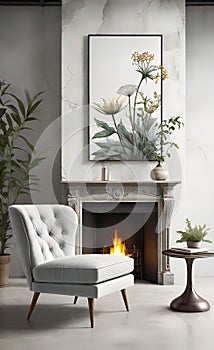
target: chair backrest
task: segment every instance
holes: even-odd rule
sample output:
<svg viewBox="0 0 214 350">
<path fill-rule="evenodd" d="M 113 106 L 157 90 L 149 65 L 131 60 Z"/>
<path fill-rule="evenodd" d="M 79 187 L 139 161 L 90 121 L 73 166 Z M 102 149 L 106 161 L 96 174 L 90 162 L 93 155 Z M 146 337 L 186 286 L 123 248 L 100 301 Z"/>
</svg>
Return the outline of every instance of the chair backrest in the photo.
<svg viewBox="0 0 214 350">
<path fill-rule="evenodd" d="M 52 205 L 43 204 L 39 205 L 12 205 L 9 209 L 10 218 L 13 232 L 15 236 L 25 275 L 26 275 L 29 287 L 31 286 L 32 278 L 32 269 L 39 264 L 62 257 L 75 255 L 75 246 L 76 234 L 78 222 L 76 212 L 71 208 L 64 205 Z"/>
</svg>

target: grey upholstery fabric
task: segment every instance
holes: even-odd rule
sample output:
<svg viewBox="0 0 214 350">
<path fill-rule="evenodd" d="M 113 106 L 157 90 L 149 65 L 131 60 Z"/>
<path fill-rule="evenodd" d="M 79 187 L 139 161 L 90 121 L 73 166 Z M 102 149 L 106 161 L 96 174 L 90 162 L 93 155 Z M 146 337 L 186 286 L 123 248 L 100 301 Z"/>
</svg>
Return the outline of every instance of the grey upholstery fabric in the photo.
<svg viewBox="0 0 214 350">
<path fill-rule="evenodd" d="M 96 284 L 73 284 L 65 283 L 67 284 L 59 283 L 50 283 L 32 282 L 32 290 L 37 292 L 54 294 L 71 295 L 75 295 L 84 297 L 99 298 L 115 292 L 124 289 L 133 285 L 134 283 L 134 278 L 133 274 L 129 274 L 124 276 L 113 279 Z"/>
<path fill-rule="evenodd" d="M 66 294 L 97 298 L 128 287 L 134 284 L 134 278 L 130 273 L 133 269 L 133 259 L 125 257 L 98 254 L 84 255 L 75 255 L 75 246 L 76 232 L 78 223 L 77 216 L 73 209 L 67 206 L 61 205 L 14 205 L 9 208 L 10 217 L 13 231 L 15 235 L 24 271 L 26 275 L 28 283 L 30 289 L 36 292 L 40 292 Z"/>
<path fill-rule="evenodd" d="M 76 256 L 53 260 L 43 264 L 36 266 L 33 270 L 33 274 L 35 282 L 62 283 L 70 283 L 89 284 L 98 283 L 121 276 L 125 275 L 133 271 L 133 260 L 127 257 L 121 256 L 117 256 L 106 254 L 87 254 L 85 255 L 76 255 Z"/>
<path fill-rule="evenodd" d="M 77 216 L 73 209 L 67 206 L 61 205 L 43 205 L 14 205 L 9 208 L 10 217 L 13 231 L 15 234 L 18 247 L 20 251 L 20 255 L 24 271 L 30 286 L 32 282 L 32 269 L 38 265 L 58 258 L 62 258 L 66 256 L 75 256 L 75 244 L 77 224 L 78 224 Z"/>
</svg>

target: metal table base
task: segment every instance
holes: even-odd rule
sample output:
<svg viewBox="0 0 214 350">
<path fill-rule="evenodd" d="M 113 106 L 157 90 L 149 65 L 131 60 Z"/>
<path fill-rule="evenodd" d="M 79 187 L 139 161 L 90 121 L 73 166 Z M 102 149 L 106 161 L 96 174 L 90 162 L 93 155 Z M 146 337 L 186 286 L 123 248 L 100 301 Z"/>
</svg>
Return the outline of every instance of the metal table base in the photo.
<svg viewBox="0 0 214 350">
<path fill-rule="evenodd" d="M 173 251 L 169 249 L 170 250 L 164 250 L 162 253 L 165 255 L 176 258 L 181 258 L 185 259 L 187 268 L 187 280 L 186 287 L 184 291 L 180 296 L 176 298 L 170 303 L 170 307 L 173 311 L 186 312 L 201 312 L 210 310 L 210 305 L 207 300 L 198 295 L 194 288 L 192 280 L 192 268 L 194 260 L 197 258 L 214 257 L 214 252 L 208 252 L 193 254 L 186 254 L 178 252 Z"/>
<path fill-rule="evenodd" d="M 186 259 L 185 259 L 187 267 L 187 284 L 184 292 L 178 297 L 173 300 L 170 305 L 170 308 L 175 311 L 188 312 L 199 312 L 208 311 L 210 308 L 208 301 L 198 295 L 193 286 L 192 279 L 192 267 L 194 260 L 194 258 L 188 259 L 190 258 Z"/>
</svg>

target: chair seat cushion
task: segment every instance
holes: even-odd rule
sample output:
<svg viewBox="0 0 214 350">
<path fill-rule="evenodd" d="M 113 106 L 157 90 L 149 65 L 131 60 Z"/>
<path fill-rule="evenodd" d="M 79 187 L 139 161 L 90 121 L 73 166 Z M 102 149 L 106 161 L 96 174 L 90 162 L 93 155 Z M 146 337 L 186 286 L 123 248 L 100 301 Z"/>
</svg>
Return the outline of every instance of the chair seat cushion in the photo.
<svg viewBox="0 0 214 350">
<path fill-rule="evenodd" d="M 87 254 L 83 255 L 78 255 L 70 257 L 61 258 L 57 259 L 41 264 L 37 266 L 33 269 L 33 277 L 36 282 L 57 283 L 67 283 L 90 284 L 98 283 L 119 277 L 128 274 L 133 271 L 134 267 L 134 263 L 133 259 L 128 257 L 122 256 L 117 256 L 106 254 Z"/>
</svg>

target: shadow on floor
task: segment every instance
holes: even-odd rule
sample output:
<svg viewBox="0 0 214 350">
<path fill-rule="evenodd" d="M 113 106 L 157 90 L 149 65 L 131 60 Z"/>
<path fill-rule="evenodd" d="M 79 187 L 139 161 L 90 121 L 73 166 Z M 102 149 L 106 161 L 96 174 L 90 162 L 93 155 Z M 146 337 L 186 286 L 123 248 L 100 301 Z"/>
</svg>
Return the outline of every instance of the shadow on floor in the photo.
<svg viewBox="0 0 214 350">
<path fill-rule="evenodd" d="M 8 332 L 13 331 L 18 329 L 23 330 L 31 329 L 37 331 L 59 328 L 86 328 L 90 327 L 89 314 L 88 307 L 82 307 L 75 305 L 71 304 L 59 305 L 49 305 L 44 304 L 42 305 L 37 305 L 31 317 L 30 321 L 26 321 L 26 315 L 28 311 L 28 306 L 22 305 L 6 305 L 0 306 L 0 329 Z M 81 325 L 84 323 L 84 326 Z"/>
<path fill-rule="evenodd" d="M 90 328 L 89 310 L 87 304 L 83 307 L 84 306 L 75 305 L 71 303 L 67 303 L 63 304 L 58 304 L 54 305 L 46 304 L 37 304 L 31 316 L 30 321 L 27 321 L 26 316 L 28 311 L 29 305 L 0 305 L 0 330 L 8 332 L 16 330 L 22 330 L 26 331 L 27 329 L 35 331 L 39 331 L 51 329 L 70 328 L 80 329 L 81 328 Z M 95 310 L 95 317 L 96 321 L 99 317 L 99 314 L 109 313 L 113 314 L 118 313 L 128 313 L 122 306 L 117 310 Z"/>
</svg>

